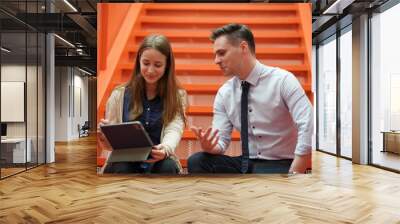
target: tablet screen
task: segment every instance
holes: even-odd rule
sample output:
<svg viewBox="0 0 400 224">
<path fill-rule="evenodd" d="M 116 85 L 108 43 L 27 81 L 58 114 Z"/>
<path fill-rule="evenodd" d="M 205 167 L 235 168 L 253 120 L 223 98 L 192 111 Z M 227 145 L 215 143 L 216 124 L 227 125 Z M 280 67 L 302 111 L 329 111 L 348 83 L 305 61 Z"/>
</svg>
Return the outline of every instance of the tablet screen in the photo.
<svg viewBox="0 0 400 224">
<path fill-rule="evenodd" d="M 137 148 L 148 147 L 152 147 L 153 143 L 142 125 L 139 121 L 129 122 L 118 124 L 100 126 L 102 131 L 109 142 L 113 149 Z"/>
</svg>

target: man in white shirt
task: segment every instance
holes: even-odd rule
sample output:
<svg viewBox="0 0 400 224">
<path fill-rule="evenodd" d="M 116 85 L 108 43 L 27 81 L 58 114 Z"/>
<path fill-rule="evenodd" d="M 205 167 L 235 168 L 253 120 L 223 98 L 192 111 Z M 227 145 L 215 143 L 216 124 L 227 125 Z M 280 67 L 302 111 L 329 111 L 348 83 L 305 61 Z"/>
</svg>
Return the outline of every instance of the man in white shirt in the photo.
<svg viewBox="0 0 400 224">
<path fill-rule="evenodd" d="M 188 160 L 188 173 L 304 173 L 306 169 L 311 168 L 311 141 L 313 129 L 313 113 L 311 104 L 299 82 L 293 74 L 280 68 L 265 66 L 256 59 L 254 38 L 250 29 L 244 25 L 238 24 L 229 24 L 213 31 L 211 36 L 215 55 L 215 63 L 219 66 L 226 76 L 233 76 L 219 90 L 216 96 L 214 104 L 214 113 L 212 126 L 206 130 L 196 127 L 192 128 L 200 142 L 203 151 L 193 154 Z M 231 157 L 224 154 L 230 144 L 233 127 L 241 132 L 242 156 Z"/>
</svg>

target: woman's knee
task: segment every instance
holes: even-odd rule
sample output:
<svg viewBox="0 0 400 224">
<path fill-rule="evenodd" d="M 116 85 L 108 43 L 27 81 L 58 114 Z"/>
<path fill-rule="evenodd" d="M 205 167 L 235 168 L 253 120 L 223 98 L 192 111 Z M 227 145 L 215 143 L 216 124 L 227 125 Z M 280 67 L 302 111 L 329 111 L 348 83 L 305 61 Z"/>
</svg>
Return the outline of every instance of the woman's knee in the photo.
<svg viewBox="0 0 400 224">
<path fill-rule="evenodd" d="M 104 171 L 104 173 L 119 173 L 123 174 L 128 173 L 135 173 L 139 172 L 137 163 L 132 162 L 116 162 L 108 164 Z"/>
</svg>

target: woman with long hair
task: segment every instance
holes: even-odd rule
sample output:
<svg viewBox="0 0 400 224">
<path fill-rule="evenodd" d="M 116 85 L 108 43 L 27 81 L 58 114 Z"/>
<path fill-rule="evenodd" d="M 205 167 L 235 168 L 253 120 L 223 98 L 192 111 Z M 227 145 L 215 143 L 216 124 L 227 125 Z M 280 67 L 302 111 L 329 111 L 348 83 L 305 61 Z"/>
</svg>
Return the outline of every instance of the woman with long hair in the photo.
<svg viewBox="0 0 400 224">
<path fill-rule="evenodd" d="M 105 119 L 101 120 L 101 124 L 115 124 L 132 121 L 140 121 L 149 135 L 154 145 L 151 154 L 151 159 L 143 162 L 122 162 L 106 163 L 103 173 L 159 173 L 176 174 L 182 171 L 179 161 L 174 152 L 180 141 L 186 121 L 185 114 L 185 110 L 187 99 L 186 93 L 183 89 L 179 88 L 175 74 L 175 61 L 171 46 L 168 39 L 162 35 L 152 35 L 146 37 L 141 44 L 136 55 L 134 71 L 129 81 L 113 90 L 107 102 Z"/>
</svg>

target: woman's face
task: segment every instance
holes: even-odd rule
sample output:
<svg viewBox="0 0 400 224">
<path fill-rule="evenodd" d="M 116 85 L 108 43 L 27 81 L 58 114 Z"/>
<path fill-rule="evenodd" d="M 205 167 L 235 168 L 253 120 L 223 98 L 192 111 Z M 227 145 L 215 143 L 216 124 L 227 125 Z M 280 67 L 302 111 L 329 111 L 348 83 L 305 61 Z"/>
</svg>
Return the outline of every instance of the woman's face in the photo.
<svg viewBox="0 0 400 224">
<path fill-rule="evenodd" d="M 167 62 L 166 61 L 167 57 L 157 50 L 152 48 L 151 48 L 144 50 L 141 56 L 140 61 L 140 71 L 146 82 L 146 84 L 156 84 L 164 74 L 165 72 Z"/>
</svg>

